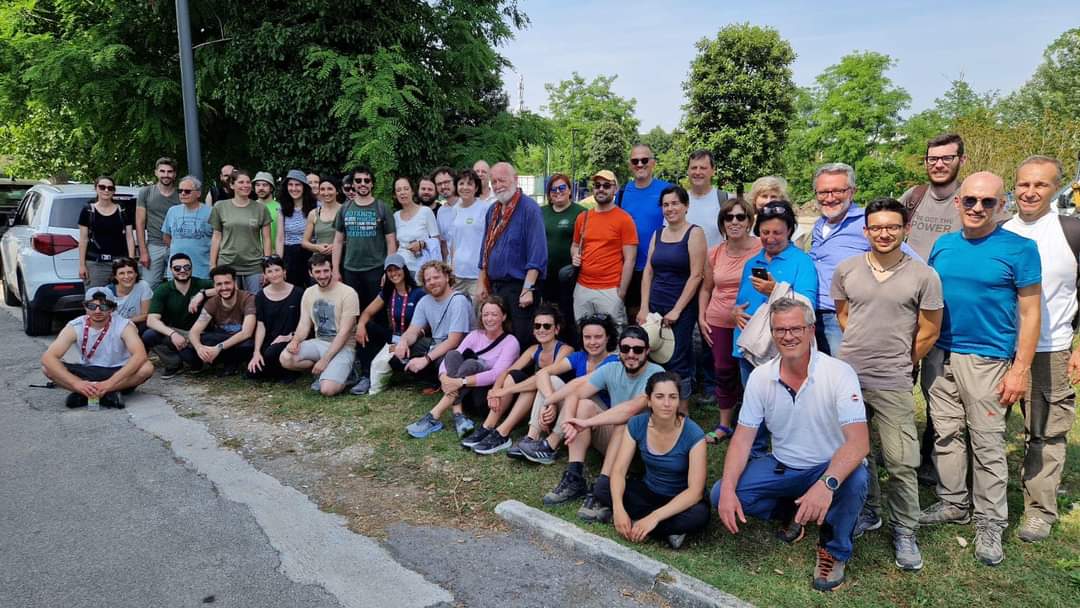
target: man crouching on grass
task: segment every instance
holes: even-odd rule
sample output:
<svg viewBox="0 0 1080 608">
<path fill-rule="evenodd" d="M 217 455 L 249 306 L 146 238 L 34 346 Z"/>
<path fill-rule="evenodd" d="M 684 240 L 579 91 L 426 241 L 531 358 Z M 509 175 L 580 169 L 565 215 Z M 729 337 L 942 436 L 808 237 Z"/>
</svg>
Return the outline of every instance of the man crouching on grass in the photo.
<svg viewBox="0 0 1080 608">
<path fill-rule="evenodd" d="M 800 300 L 782 299 L 770 305 L 771 332 L 780 356 L 755 369 L 748 379 L 738 423 L 725 459 L 722 479 L 714 485 L 710 497 L 724 526 L 733 534 L 739 531 L 738 524 L 746 522 L 744 512 L 761 519 L 776 519 L 783 523 L 778 536 L 790 544 L 802 538 L 804 525 L 814 521 L 820 528 L 813 587 L 824 592 L 843 584 L 846 562 L 851 558 L 854 529 L 867 494 L 868 474 L 864 461 L 869 449 L 869 436 L 864 405 L 856 373 L 848 364 L 813 349 L 815 312 Z M 758 428 L 764 422 L 772 433 L 773 453 L 747 461 Z"/>
<path fill-rule="evenodd" d="M 98 287 L 87 290 L 84 300 L 85 314 L 69 322 L 63 329 L 41 358 L 44 374 L 59 387 L 70 391 L 65 404 L 70 408 L 86 406 L 90 398 L 99 399 L 102 407 L 124 408 L 121 391 L 138 387 L 152 376 L 154 369 L 149 361 L 135 325 L 124 318 L 113 314 L 117 306 L 115 298 L 108 289 Z M 61 360 L 73 344 L 78 346 L 80 356 L 77 364 L 67 363 Z"/>
</svg>

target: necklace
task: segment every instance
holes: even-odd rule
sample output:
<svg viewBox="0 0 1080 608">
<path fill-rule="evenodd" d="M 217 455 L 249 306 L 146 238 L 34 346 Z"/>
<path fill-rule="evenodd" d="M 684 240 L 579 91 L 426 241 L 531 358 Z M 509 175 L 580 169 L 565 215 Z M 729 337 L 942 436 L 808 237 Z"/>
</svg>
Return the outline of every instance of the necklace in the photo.
<svg viewBox="0 0 1080 608">
<path fill-rule="evenodd" d="M 875 264 L 871 261 L 871 257 L 870 253 L 865 253 L 866 260 L 871 269 L 876 272 L 881 273 L 885 273 L 891 271 L 897 267 L 907 258 L 907 254 L 902 254 L 899 260 L 895 263 L 887 268 L 880 268 L 874 265 Z"/>
</svg>

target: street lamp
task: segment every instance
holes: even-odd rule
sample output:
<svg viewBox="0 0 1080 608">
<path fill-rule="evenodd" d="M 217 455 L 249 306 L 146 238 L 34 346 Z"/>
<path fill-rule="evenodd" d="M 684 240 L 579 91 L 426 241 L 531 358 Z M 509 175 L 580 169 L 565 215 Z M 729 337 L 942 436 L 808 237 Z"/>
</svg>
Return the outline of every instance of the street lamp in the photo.
<svg viewBox="0 0 1080 608">
<path fill-rule="evenodd" d="M 178 33 L 182 91 L 185 129 L 186 149 L 188 172 L 201 180 L 202 173 L 201 148 L 199 134 L 197 104 L 195 88 L 195 77 L 191 39 L 191 29 L 188 0 L 176 0 L 176 13 Z"/>
</svg>

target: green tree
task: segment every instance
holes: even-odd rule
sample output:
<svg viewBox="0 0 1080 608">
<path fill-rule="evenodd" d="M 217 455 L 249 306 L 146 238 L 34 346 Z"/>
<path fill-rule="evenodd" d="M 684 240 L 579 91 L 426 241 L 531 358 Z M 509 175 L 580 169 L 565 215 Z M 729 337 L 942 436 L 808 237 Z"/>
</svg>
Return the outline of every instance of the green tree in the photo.
<svg viewBox="0 0 1080 608">
<path fill-rule="evenodd" d="M 628 161 L 631 143 L 627 138 L 624 130 L 616 123 L 608 121 L 599 124 L 594 128 L 592 136 L 588 143 L 586 153 L 585 175 L 591 175 L 600 170 L 605 169 L 614 170 L 620 184 L 625 184 L 629 176 Z"/>
<path fill-rule="evenodd" d="M 873 52 L 858 52 L 843 57 L 839 64 L 827 68 L 816 80 L 816 84 L 798 104 L 797 128 L 793 130 L 790 143 L 785 151 L 786 173 L 798 201 L 812 198 L 812 174 L 817 165 L 830 162 L 844 162 L 854 166 L 859 184 L 858 200 L 865 201 L 879 196 L 894 195 L 907 179 L 906 171 L 893 155 L 900 137 L 901 113 L 909 104 L 910 98 L 906 91 L 892 83 L 886 73 L 895 63 L 888 56 Z"/>
<path fill-rule="evenodd" d="M 510 115 L 499 74 L 508 62 L 494 50 L 528 22 L 514 0 L 467 0 L 335 3 L 328 0 L 191 0 L 202 139 L 208 168 L 226 161 L 280 174 L 291 168 L 339 171 L 354 163 L 372 164 L 384 189 L 393 173 L 416 175 L 444 162 L 460 166 L 478 158 L 503 159 L 523 143 L 548 136 L 534 115 Z M 0 128 L 20 136 L 0 142 L 0 152 L 14 156 L 20 168 L 42 174 L 54 170 L 30 149 L 36 139 L 63 141 L 69 146 L 51 161 L 81 178 L 109 170 L 124 180 L 147 176 L 155 158 L 164 153 L 183 157 L 183 131 L 173 2 L 6 0 L 0 4 Z"/>
<path fill-rule="evenodd" d="M 1004 101 L 1003 108 L 1007 119 L 1014 121 L 1026 120 L 1040 122 L 1046 116 L 1059 117 L 1073 121 L 1080 120 L 1080 26 L 1066 31 L 1045 49 L 1042 62 L 1028 82 Z"/>
<path fill-rule="evenodd" d="M 703 39 L 697 43 L 698 54 L 692 62 L 688 79 L 683 85 L 688 101 L 685 107 L 684 128 L 692 147 L 709 149 L 715 157 L 719 182 L 741 184 L 778 170 L 795 101 L 791 65 L 795 58 L 793 48 L 774 29 L 744 24 L 734 24 L 722 28 L 714 39 Z"/>
</svg>

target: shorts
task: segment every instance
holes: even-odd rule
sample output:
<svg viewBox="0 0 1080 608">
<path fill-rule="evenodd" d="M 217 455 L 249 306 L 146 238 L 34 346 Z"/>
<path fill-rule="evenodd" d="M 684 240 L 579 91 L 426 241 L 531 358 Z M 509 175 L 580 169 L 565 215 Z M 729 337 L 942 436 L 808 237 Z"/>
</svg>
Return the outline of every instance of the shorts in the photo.
<svg viewBox="0 0 1080 608">
<path fill-rule="evenodd" d="M 87 365 L 64 362 L 64 366 L 68 371 L 82 380 L 93 382 L 99 382 L 106 381 L 118 372 L 123 367 L 111 367 Z"/>
<path fill-rule="evenodd" d="M 320 381 L 329 381 L 341 384 L 345 384 L 353 370 L 355 355 L 354 348 L 344 347 L 333 357 L 319 378 Z M 302 360 L 318 361 L 329 351 L 331 343 L 320 339 L 308 339 L 301 343 L 297 357 Z"/>
</svg>

